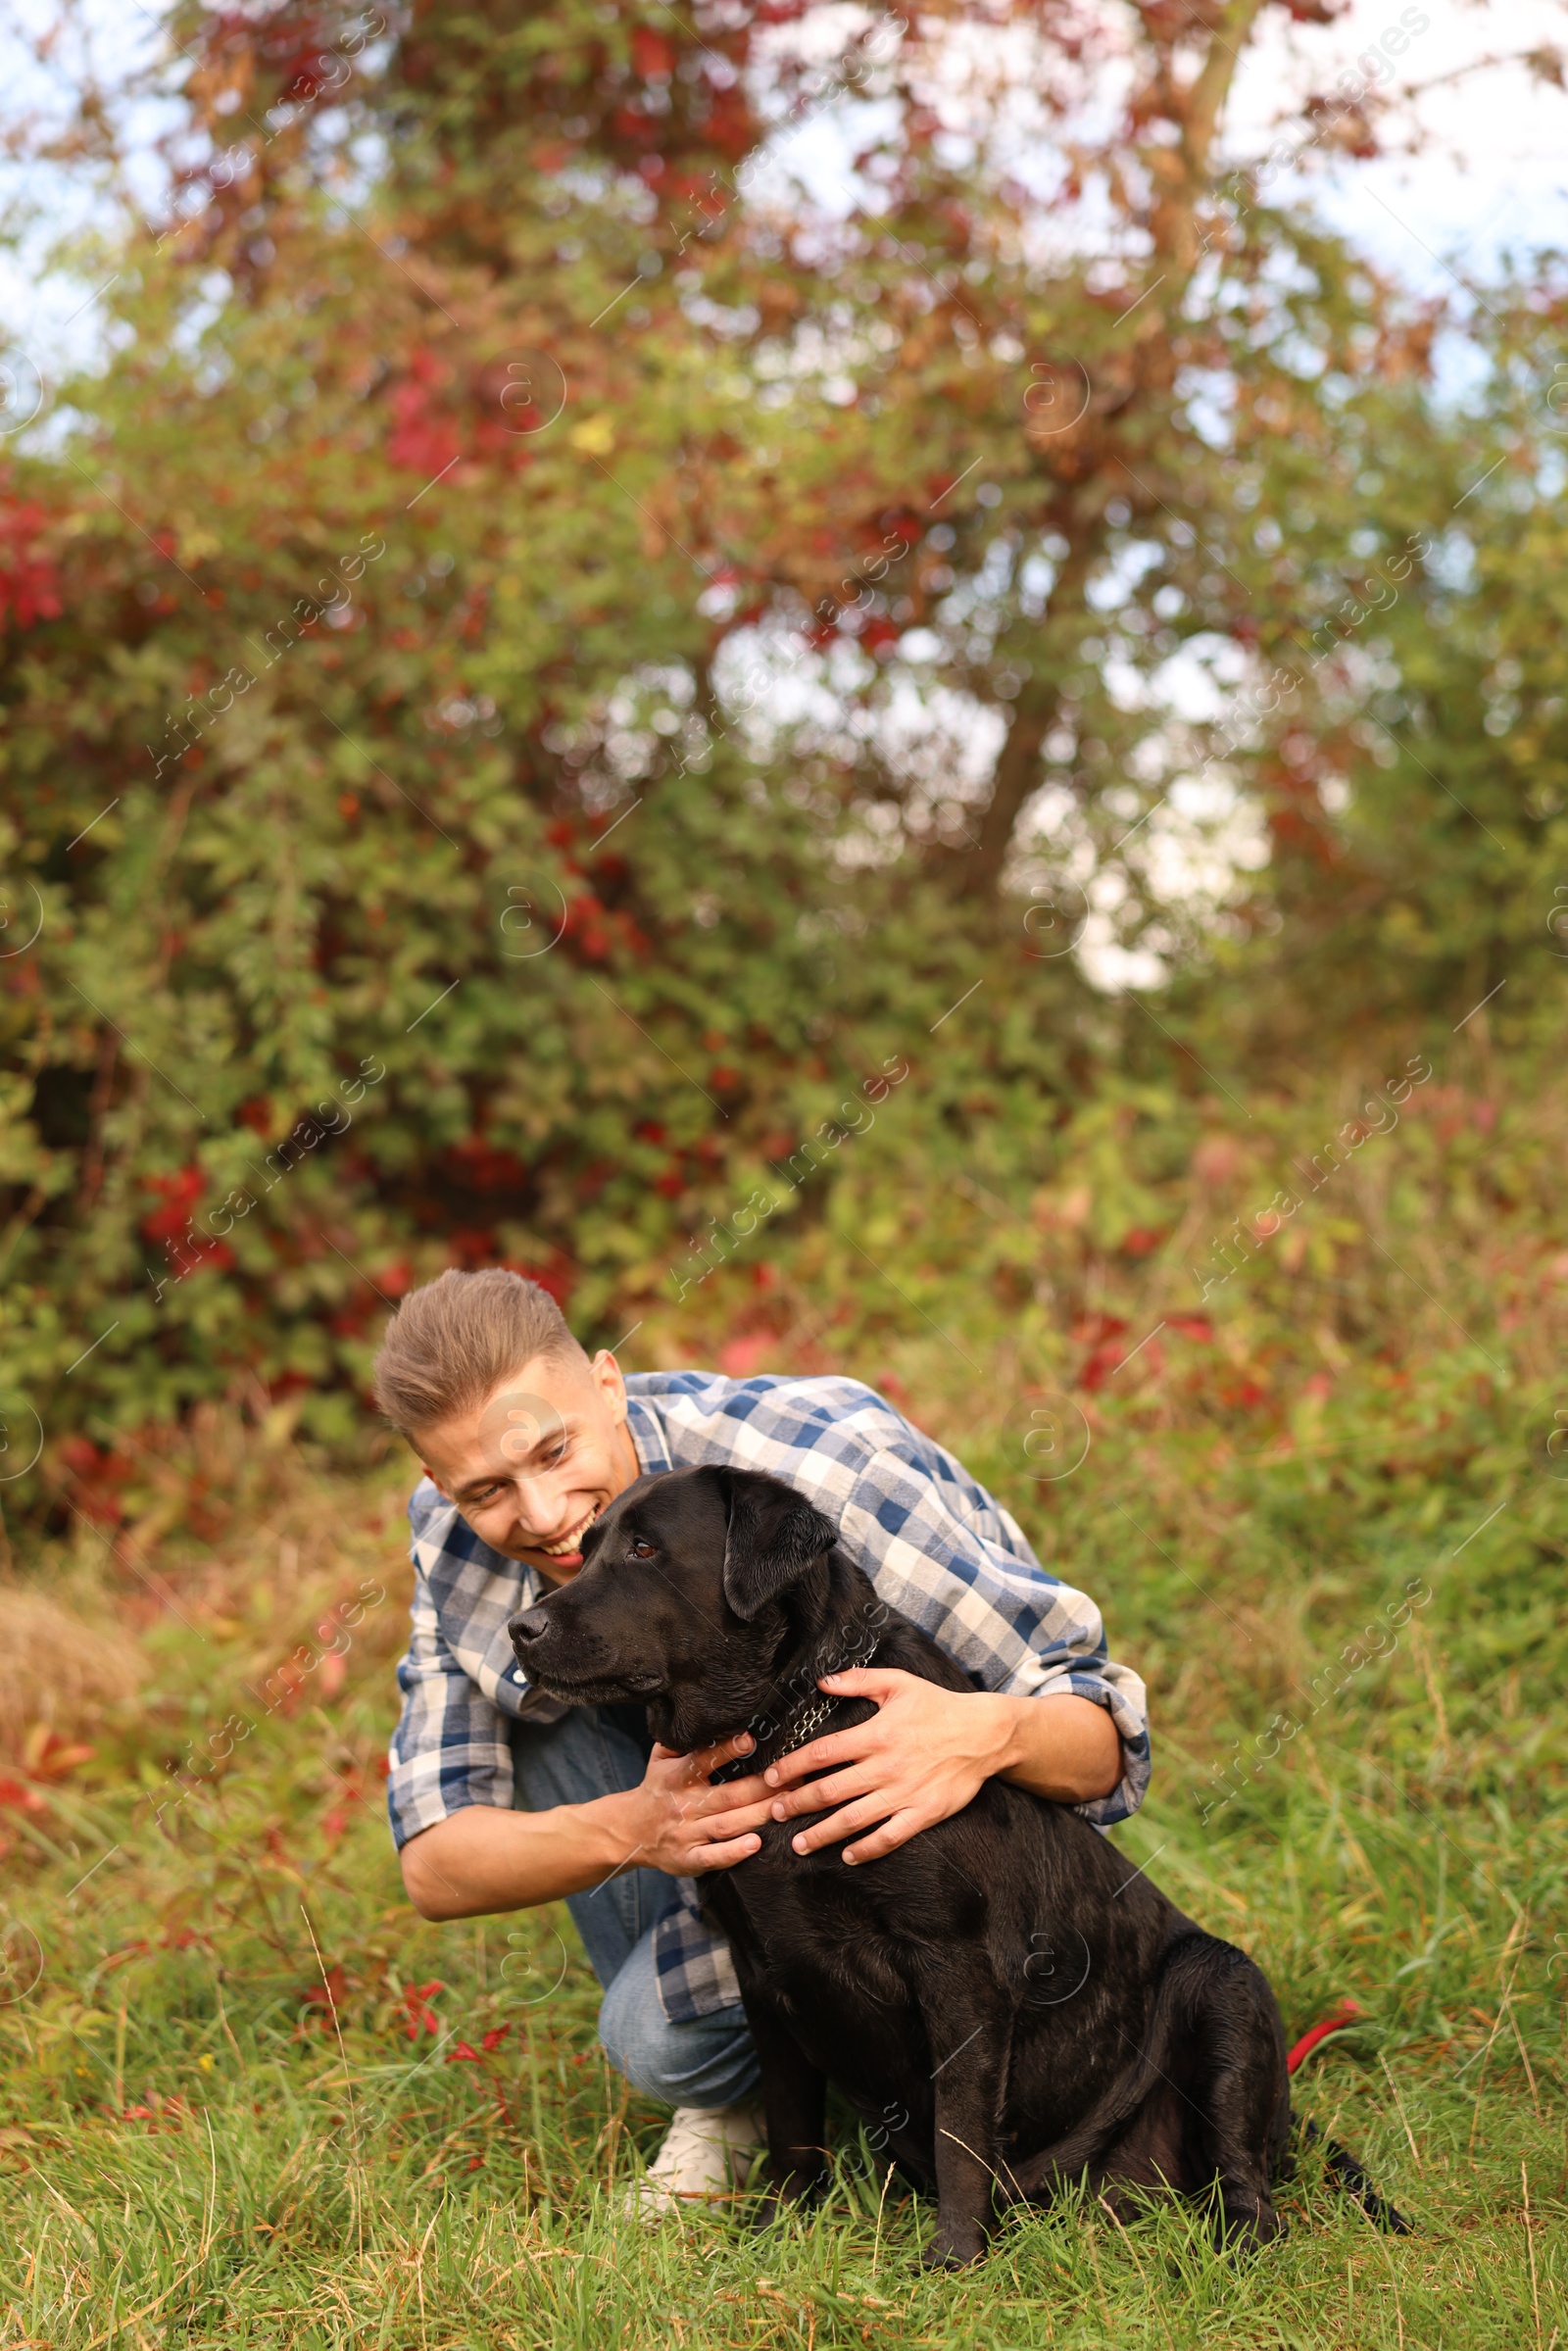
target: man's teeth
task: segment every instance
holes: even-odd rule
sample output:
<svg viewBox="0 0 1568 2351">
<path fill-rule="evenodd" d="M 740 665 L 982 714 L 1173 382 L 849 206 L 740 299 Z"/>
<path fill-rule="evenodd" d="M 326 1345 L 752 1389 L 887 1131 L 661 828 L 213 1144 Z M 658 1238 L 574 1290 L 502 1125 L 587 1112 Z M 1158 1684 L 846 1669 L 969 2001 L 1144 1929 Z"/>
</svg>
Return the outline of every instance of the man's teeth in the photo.
<svg viewBox="0 0 1568 2351">
<path fill-rule="evenodd" d="M 539 1547 L 546 1555 L 560 1556 L 574 1552 L 578 1549 L 582 1537 L 600 1513 L 596 1507 L 569 1536 L 554 1543 L 542 1543 Z"/>
</svg>

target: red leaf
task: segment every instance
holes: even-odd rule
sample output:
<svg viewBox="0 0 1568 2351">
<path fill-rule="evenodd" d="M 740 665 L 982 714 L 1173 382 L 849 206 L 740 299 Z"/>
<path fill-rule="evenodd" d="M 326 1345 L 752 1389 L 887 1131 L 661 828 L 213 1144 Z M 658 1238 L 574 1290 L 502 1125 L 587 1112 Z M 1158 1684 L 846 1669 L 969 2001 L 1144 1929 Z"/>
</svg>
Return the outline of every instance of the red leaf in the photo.
<svg viewBox="0 0 1568 2351">
<path fill-rule="evenodd" d="M 408 2020 L 404 2028 L 407 2038 L 416 2039 L 421 2029 L 432 2036 L 438 2032 L 439 2020 L 430 2004 L 432 1997 L 446 1988 L 440 1981 L 432 1981 L 426 1984 L 406 1986 L 403 1996 L 403 2004 Z"/>
<path fill-rule="evenodd" d="M 339 1962 L 327 1971 L 324 1981 L 314 1985 L 301 1995 L 303 2004 L 334 2008 L 344 1999 L 347 1991 L 345 1970 Z"/>
<path fill-rule="evenodd" d="M 667 79 L 673 74 L 675 61 L 673 46 L 663 33 L 639 24 L 633 28 L 631 42 L 633 70 L 641 80 Z"/>
<path fill-rule="evenodd" d="M 0 515 L 0 627 L 13 617 L 19 628 L 30 628 L 38 619 L 59 617 L 63 610 L 58 591 L 60 584 L 54 565 L 38 544 L 38 534 L 50 518 L 44 506 L 27 500 L 8 507 Z"/>
<path fill-rule="evenodd" d="M 27 1772 L 36 1780 L 47 1782 L 63 1779 L 80 1764 L 92 1758 L 96 1750 L 91 1745 L 69 1743 L 50 1727 L 36 1724 L 27 1734 L 23 1750 L 23 1761 Z"/>
<path fill-rule="evenodd" d="M 184 1230 L 195 1202 L 204 1190 L 204 1177 L 199 1167 L 189 1166 L 171 1175 L 153 1175 L 146 1179 L 147 1187 L 164 1198 L 165 1205 L 148 1213 L 141 1221 L 141 1232 L 147 1240 L 172 1242 Z"/>
</svg>

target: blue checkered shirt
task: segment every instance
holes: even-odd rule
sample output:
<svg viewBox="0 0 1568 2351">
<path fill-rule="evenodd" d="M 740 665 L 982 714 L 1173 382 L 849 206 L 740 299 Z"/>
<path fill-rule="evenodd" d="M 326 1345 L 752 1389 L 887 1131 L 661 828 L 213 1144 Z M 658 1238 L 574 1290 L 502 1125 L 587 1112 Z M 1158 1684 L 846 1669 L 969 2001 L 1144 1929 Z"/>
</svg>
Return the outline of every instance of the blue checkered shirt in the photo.
<svg viewBox="0 0 1568 2351">
<path fill-rule="evenodd" d="M 1076 1808 L 1102 1828 L 1127 1817 L 1143 1799 L 1152 1768 L 1145 1688 L 1136 1673 L 1108 1659 L 1100 1611 L 1087 1596 L 1044 1572 L 1015 1521 L 948 1453 L 871 1390 L 850 1379 L 766 1377 L 738 1381 L 701 1371 L 639 1374 L 627 1378 L 629 1434 L 644 1472 L 718 1462 L 770 1473 L 790 1483 L 839 1525 L 841 1540 L 884 1599 L 922 1627 L 987 1690 L 1046 1697 L 1069 1691 L 1107 1707 L 1121 1739 L 1123 1775 L 1113 1793 Z M 469 1804 L 513 1805 L 512 1724 L 536 1716 L 559 1720 L 560 1704 L 531 1688 L 516 1665 L 507 1620 L 546 1589 L 536 1572 L 487 1546 L 426 1479 L 409 1502 L 415 1578 L 410 1647 L 397 1672 L 404 1709 L 389 1751 L 388 1806 L 397 1845 Z M 660 2000 L 671 2021 L 689 2021 L 739 2001 L 729 1947 L 700 1921 L 695 1881 L 677 1880 L 678 1901 L 655 1932 Z"/>
</svg>

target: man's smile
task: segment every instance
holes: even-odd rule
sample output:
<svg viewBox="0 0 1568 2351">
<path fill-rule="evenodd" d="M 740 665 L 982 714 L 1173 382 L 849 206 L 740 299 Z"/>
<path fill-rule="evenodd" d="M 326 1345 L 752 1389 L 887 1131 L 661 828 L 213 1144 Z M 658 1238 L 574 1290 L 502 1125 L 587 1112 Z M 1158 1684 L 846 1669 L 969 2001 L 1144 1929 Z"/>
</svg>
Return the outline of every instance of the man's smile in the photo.
<svg viewBox="0 0 1568 2351">
<path fill-rule="evenodd" d="M 581 1541 L 588 1528 L 600 1514 L 604 1504 L 596 1502 L 578 1524 L 562 1537 L 548 1543 L 535 1539 L 524 1539 L 521 1547 L 552 1559 L 564 1561 L 579 1557 Z"/>
</svg>

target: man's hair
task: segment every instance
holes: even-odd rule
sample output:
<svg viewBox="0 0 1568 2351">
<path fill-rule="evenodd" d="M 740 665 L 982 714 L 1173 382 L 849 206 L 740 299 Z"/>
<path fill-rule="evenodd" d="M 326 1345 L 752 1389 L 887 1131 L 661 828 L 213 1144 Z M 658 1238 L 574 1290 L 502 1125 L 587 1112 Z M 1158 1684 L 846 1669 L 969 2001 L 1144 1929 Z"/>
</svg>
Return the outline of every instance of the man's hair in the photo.
<svg viewBox="0 0 1568 2351">
<path fill-rule="evenodd" d="M 534 1358 L 586 1361 L 585 1352 L 571 1333 L 555 1298 L 542 1288 L 504 1268 L 471 1272 L 450 1270 L 408 1295 L 387 1329 L 373 1370 L 374 1393 L 381 1411 L 399 1432 L 409 1439 L 481 1403 L 494 1390 Z"/>
</svg>

